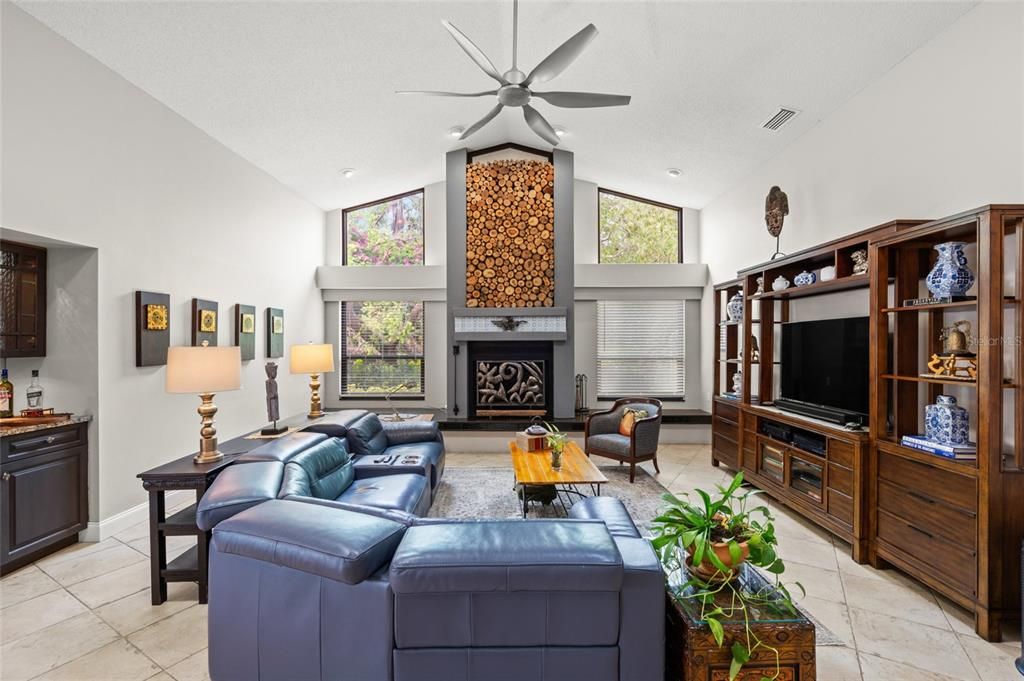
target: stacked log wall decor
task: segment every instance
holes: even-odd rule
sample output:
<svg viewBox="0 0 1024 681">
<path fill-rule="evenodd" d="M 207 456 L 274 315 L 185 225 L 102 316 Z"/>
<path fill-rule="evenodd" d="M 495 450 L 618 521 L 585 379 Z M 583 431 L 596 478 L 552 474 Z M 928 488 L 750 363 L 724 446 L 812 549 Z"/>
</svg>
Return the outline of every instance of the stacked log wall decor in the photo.
<svg viewBox="0 0 1024 681">
<path fill-rule="evenodd" d="M 466 197 L 467 223 L 466 246 L 466 306 L 491 308 L 550 307 L 554 305 L 554 168 L 550 162 L 523 160 L 502 160 L 485 163 L 474 163 L 466 165 Z"/>
</svg>

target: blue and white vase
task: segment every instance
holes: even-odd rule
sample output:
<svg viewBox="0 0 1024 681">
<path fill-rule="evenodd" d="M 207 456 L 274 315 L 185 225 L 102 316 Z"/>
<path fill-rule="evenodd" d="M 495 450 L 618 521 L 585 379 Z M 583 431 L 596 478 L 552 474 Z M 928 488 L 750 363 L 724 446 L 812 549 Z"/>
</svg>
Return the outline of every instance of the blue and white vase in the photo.
<svg viewBox="0 0 1024 681">
<path fill-rule="evenodd" d="M 794 277 L 794 282 L 796 286 L 801 287 L 813 284 L 817 281 L 817 276 L 812 272 L 804 271 Z"/>
<path fill-rule="evenodd" d="M 926 285 L 929 291 L 936 297 L 955 297 L 965 295 L 975 282 L 975 276 L 968 266 L 968 262 L 964 250 L 965 243 L 961 242 L 947 242 L 934 246 L 939 255 L 937 262 L 926 278 Z"/>
<path fill-rule="evenodd" d="M 744 298 L 742 293 L 738 292 L 728 300 L 726 311 L 730 322 L 738 323 L 743 320 L 744 302 Z"/>
<path fill-rule="evenodd" d="M 926 437 L 933 442 L 949 445 L 969 445 L 969 413 L 963 408 L 958 406 L 955 396 L 939 395 L 935 404 L 926 406 L 925 415 Z"/>
</svg>

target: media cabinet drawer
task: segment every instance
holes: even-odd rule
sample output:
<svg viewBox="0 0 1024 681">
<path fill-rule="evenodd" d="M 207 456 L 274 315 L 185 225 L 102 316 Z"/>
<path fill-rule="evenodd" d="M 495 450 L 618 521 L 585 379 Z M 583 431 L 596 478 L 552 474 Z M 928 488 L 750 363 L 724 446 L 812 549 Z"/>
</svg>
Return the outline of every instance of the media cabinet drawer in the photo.
<svg viewBox="0 0 1024 681">
<path fill-rule="evenodd" d="M 924 493 L 904 488 L 881 479 L 878 490 L 878 507 L 898 517 L 912 519 L 914 524 L 926 531 L 972 550 L 976 548 L 977 519 L 974 513 L 959 509 Z"/>
<path fill-rule="evenodd" d="M 935 500 L 945 502 L 960 509 L 973 513 L 977 511 L 977 488 L 975 479 L 882 451 L 878 452 L 878 477 L 899 486 L 927 489 L 929 497 Z"/>
<path fill-rule="evenodd" d="M 853 498 L 834 489 L 828 489 L 828 505 L 827 510 L 828 514 L 848 525 L 853 525 Z"/>
<path fill-rule="evenodd" d="M 906 555 L 907 561 L 916 564 L 918 569 L 929 572 L 934 578 L 941 578 L 959 591 L 973 595 L 976 591 L 976 573 L 977 557 L 975 551 L 948 542 L 940 537 L 910 524 L 884 510 L 878 511 L 878 538 Z"/>
<path fill-rule="evenodd" d="M 852 469 L 854 466 L 855 455 L 856 449 L 854 445 L 844 441 L 833 439 L 829 439 L 828 444 L 828 458 L 830 461 Z"/>
<path fill-rule="evenodd" d="M 713 438 L 713 453 L 716 459 L 729 465 L 734 468 L 738 467 L 738 459 L 739 449 L 738 444 L 716 433 Z"/>
<path fill-rule="evenodd" d="M 714 416 L 727 419 L 737 423 L 739 422 L 739 410 L 736 406 L 716 401 L 714 404 Z"/>
<path fill-rule="evenodd" d="M 853 472 L 848 468 L 833 464 L 829 466 L 828 483 L 829 488 L 837 490 L 847 496 L 853 496 L 854 483 Z"/>
<path fill-rule="evenodd" d="M 738 444 L 739 440 L 739 430 L 737 425 L 728 421 L 716 418 L 713 425 L 713 429 L 715 434 L 729 439 Z"/>
</svg>

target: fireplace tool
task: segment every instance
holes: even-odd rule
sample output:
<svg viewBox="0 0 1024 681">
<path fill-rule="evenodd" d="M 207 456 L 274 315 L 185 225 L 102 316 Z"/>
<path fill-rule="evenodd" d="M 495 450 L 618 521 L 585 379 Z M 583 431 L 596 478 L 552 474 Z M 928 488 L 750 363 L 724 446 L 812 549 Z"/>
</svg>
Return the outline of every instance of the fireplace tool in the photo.
<svg viewBox="0 0 1024 681">
<path fill-rule="evenodd" d="M 589 412 L 587 405 L 587 385 L 588 379 L 585 374 L 577 374 L 575 377 L 575 410 L 576 414 L 584 414 Z"/>
</svg>

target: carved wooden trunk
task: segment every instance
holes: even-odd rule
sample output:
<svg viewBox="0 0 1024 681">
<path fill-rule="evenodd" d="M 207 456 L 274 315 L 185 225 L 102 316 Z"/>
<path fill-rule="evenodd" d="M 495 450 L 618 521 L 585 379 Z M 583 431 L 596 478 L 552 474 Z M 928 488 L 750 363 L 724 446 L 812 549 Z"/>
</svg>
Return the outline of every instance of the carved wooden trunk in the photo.
<svg viewBox="0 0 1024 681">
<path fill-rule="evenodd" d="M 745 640 L 743 624 L 725 624 L 725 645 L 719 648 L 708 626 L 695 618 L 670 595 L 668 595 L 666 633 L 666 681 L 728 681 L 731 658 L 731 640 Z M 750 627 L 762 641 L 778 650 L 781 668 L 777 681 L 816 681 L 815 632 L 813 624 L 803 616 L 785 621 L 753 621 Z M 772 678 L 775 673 L 776 657 L 771 650 L 759 649 L 742 669 L 736 681 L 759 681 L 764 677 Z"/>
<path fill-rule="evenodd" d="M 466 307 L 495 307 L 500 308 L 551 307 L 554 299 L 554 209 L 553 194 L 554 168 L 551 163 L 541 161 L 506 160 L 477 164 L 469 164 L 466 169 L 467 214 Z"/>
</svg>

